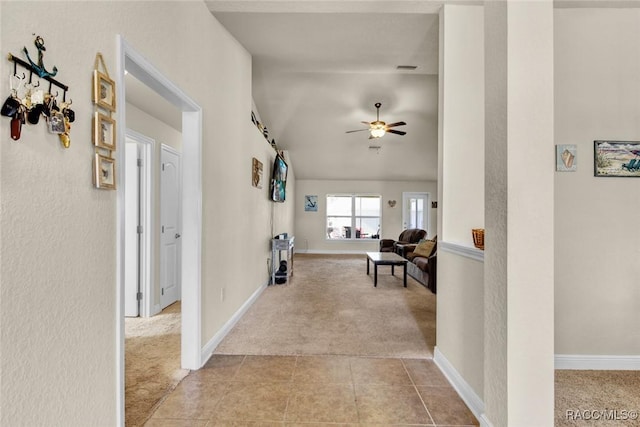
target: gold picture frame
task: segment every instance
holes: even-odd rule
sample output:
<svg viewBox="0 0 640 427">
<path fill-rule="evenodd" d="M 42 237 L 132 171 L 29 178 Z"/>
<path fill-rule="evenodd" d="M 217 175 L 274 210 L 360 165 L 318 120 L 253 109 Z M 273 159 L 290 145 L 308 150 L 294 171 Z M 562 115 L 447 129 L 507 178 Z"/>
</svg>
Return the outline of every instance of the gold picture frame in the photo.
<svg viewBox="0 0 640 427">
<path fill-rule="evenodd" d="M 98 153 L 95 153 L 94 166 L 93 170 L 94 184 L 98 189 L 107 189 L 116 190 L 116 168 L 115 159 L 104 156 Z"/>
<path fill-rule="evenodd" d="M 99 112 L 94 112 L 93 129 L 93 142 L 96 147 L 103 148 L 112 151 L 116 151 L 116 124 L 115 120 Z"/>
<path fill-rule="evenodd" d="M 263 186 L 263 163 L 254 157 L 252 160 L 252 186 L 261 189 Z"/>
<path fill-rule="evenodd" d="M 94 70 L 93 79 L 93 102 L 98 105 L 98 106 L 113 112 L 116 108 L 116 101 L 115 82 L 106 75 L 97 70 Z"/>
</svg>

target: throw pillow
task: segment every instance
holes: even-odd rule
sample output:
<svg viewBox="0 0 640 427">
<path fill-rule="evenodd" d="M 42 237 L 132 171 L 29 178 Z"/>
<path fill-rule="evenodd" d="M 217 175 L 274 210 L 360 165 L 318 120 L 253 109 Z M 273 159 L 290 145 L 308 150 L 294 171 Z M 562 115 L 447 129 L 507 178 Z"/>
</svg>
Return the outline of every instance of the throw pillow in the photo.
<svg viewBox="0 0 640 427">
<path fill-rule="evenodd" d="M 413 252 L 413 255 L 416 256 L 429 257 L 431 254 L 436 244 L 436 242 L 428 240 L 425 241 L 421 242 L 416 246 L 416 247 Z"/>
</svg>

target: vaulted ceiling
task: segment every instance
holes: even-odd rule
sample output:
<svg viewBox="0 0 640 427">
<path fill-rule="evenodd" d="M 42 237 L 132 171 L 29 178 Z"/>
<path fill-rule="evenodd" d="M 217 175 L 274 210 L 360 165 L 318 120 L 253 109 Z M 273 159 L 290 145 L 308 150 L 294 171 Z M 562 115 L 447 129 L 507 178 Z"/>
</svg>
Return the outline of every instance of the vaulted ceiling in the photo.
<svg viewBox="0 0 640 427">
<path fill-rule="evenodd" d="M 482 5 L 480 0 L 204 0 L 212 15 L 253 55 L 253 98 L 261 119 L 280 148 L 289 151 L 297 178 L 305 179 L 402 180 L 437 180 L 438 76 L 439 10 L 444 3 Z M 404 136 L 386 134 L 383 138 L 368 140 L 368 132 L 344 133 L 349 130 L 367 128 L 360 122 L 375 120 L 375 102 L 381 102 L 380 119 L 388 123 L 404 120 L 408 125 L 398 128 L 408 133 Z M 127 81 L 127 100 L 147 110 L 157 105 L 156 113 L 147 111 L 159 117 L 167 116 L 170 110 L 161 102 L 148 102 L 153 95 L 139 88 L 139 95 L 134 96 L 136 82 Z M 638 7 L 640 2 L 627 0 L 554 0 L 554 7 Z M 164 120 L 179 129 L 180 116 L 174 115 Z M 397 65 L 416 65 L 416 71 L 398 71 Z"/>
<path fill-rule="evenodd" d="M 279 147 L 289 151 L 297 179 L 383 180 L 433 180 L 437 179 L 438 71 L 438 8 L 443 2 L 415 2 L 395 1 L 367 2 L 337 1 L 323 2 L 309 1 L 287 2 L 231 1 L 207 1 L 208 6 L 216 18 L 253 56 L 253 97 L 260 117 Z M 376 117 L 375 102 L 381 102 L 380 119 L 388 123 L 404 121 L 408 124 L 397 129 L 408 132 L 405 136 L 387 134 L 381 138 L 369 140 L 367 131 L 346 134 L 348 130 L 367 128 L 361 121 L 373 121 Z M 397 70 L 400 65 L 418 66 L 414 71 Z"/>
</svg>

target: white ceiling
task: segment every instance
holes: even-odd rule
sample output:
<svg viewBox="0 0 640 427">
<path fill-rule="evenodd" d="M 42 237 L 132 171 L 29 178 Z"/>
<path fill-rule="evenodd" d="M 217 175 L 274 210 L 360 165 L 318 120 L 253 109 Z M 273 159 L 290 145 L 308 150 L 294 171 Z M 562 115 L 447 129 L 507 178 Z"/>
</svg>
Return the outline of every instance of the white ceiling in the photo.
<svg viewBox="0 0 640 427">
<path fill-rule="evenodd" d="M 253 59 L 253 96 L 259 115 L 280 148 L 289 151 L 297 179 L 397 180 L 433 180 L 437 179 L 438 27 L 437 2 L 429 2 L 428 8 L 419 8 L 429 13 L 381 13 L 382 9 L 372 10 L 370 5 L 362 6 L 365 2 L 305 2 L 208 1 L 208 6 L 216 18 L 251 54 Z M 375 102 L 381 102 L 380 119 L 386 122 L 406 121 L 407 125 L 396 129 L 407 131 L 405 136 L 388 134 L 379 139 L 369 141 L 368 132 L 344 133 L 348 130 L 367 128 L 360 121 L 375 121 Z M 409 72 L 396 70 L 397 65 L 417 65 L 417 70 Z M 385 10 L 389 9 L 388 2 L 374 2 Z M 348 13 L 329 12 L 348 7 Z M 370 143 L 381 146 L 379 150 L 369 148 Z"/>
</svg>

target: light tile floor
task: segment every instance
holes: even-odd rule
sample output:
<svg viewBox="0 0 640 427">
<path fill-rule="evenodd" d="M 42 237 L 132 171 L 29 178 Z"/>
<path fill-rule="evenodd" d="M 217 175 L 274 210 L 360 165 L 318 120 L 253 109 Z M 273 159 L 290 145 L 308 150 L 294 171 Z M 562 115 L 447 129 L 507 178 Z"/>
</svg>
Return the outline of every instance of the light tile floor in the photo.
<svg viewBox="0 0 640 427">
<path fill-rule="evenodd" d="M 150 427 L 207 426 L 278 426 L 282 427 L 347 426 L 477 426 L 478 422 L 435 365 L 432 360 L 330 356 L 268 356 L 214 355 L 202 369 L 190 373 L 160 405 L 146 425 Z"/>
</svg>

